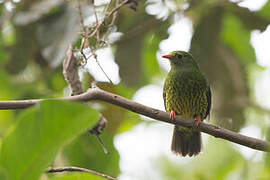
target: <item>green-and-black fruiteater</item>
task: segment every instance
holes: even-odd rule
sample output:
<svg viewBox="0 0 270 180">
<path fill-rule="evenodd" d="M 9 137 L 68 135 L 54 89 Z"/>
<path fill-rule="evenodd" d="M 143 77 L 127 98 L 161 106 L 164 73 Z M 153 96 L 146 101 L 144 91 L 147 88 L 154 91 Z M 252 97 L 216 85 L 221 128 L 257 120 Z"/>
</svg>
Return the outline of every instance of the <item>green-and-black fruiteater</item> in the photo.
<svg viewBox="0 0 270 180">
<path fill-rule="evenodd" d="M 197 125 L 209 115 L 211 107 L 211 91 L 208 83 L 205 77 L 200 70 L 198 65 L 191 55 L 189 53 L 182 51 L 174 51 L 169 54 L 162 57 L 170 60 L 171 69 L 166 78 L 163 91 L 163 95 L 165 108 L 167 112 L 170 112 L 170 117 L 172 121 L 174 119 L 175 115 L 179 115 L 185 118 L 193 119 L 197 121 Z M 180 126 L 175 126 L 173 134 L 172 144 L 171 148 L 174 153 L 184 156 L 188 155 L 191 156 L 199 154 L 202 148 L 201 137 L 201 132 L 194 129 L 185 128 Z"/>
</svg>

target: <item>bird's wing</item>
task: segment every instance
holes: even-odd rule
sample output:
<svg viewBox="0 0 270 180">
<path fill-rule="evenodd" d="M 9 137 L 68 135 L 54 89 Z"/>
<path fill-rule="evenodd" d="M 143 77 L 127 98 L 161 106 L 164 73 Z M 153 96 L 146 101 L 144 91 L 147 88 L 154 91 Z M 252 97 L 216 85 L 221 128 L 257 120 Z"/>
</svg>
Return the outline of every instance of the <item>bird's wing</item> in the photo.
<svg viewBox="0 0 270 180">
<path fill-rule="evenodd" d="M 167 111 L 166 104 L 166 93 L 163 89 L 163 97 L 164 103 L 165 111 Z"/>
<path fill-rule="evenodd" d="M 205 120 L 207 118 L 208 121 L 210 118 L 211 103 L 211 90 L 209 86 L 207 93 L 206 91 L 207 103 L 208 103 L 206 115 L 204 118 Z"/>
</svg>

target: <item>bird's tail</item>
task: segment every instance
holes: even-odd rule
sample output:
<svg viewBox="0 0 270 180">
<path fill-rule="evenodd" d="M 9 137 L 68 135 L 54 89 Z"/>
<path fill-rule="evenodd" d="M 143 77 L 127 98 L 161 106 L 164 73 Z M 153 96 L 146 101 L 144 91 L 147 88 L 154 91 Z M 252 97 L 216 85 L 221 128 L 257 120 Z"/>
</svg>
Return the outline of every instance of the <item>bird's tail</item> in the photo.
<svg viewBox="0 0 270 180">
<path fill-rule="evenodd" d="M 190 157 L 194 155 L 194 156 L 199 154 L 200 153 L 202 148 L 201 137 L 201 132 L 199 131 L 192 131 L 192 130 L 176 126 L 175 125 L 174 130 L 172 142 L 171 149 L 174 153 L 184 156 L 189 155 Z"/>
</svg>

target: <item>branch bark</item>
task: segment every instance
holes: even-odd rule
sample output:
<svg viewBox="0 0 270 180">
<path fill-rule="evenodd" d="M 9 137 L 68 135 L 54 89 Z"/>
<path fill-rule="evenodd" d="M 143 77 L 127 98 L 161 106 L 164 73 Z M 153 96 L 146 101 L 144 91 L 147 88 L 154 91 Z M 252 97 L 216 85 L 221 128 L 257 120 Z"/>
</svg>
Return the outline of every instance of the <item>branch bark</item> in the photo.
<svg viewBox="0 0 270 180">
<path fill-rule="evenodd" d="M 72 91 L 72 92 L 71 96 L 76 95 L 83 93 L 81 82 L 80 83 L 78 72 L 78 68 L 77 61 L 73 54 L 72 49 L 72 45 L 70 44 L 68 49 L 66 53 L 66 56 L 63 62 L 63 74 L 66 81 L 70 87 Z M 78 2 L 80 2 L 79 0 Z"/>
<path fill-rule="evenodd" d="M 160 121 L 179 125 L 190 128 L 194 126 L 195 121 L 191 119 L 187 119 L 176 115 L 175 121 L 171 121 L 169 117 L 169 113 L 145 106 L 136 102 L 127 99 L 118 95 L 110 93 L 98 88 L 99 87 L 95 87 L 90 89 L 86 92 L 82 94 L 74 96 L 59 98 L 55 98 L 59 100 L 76 101 L 80 101 L 84 102 L 93 100 L 97 100 L 106 102 L 126 109 L 134 112 Z M 247 147 L 261 151 L 270 152 L 270 142 L 265 141 L 255 138 L 250 137 L 243 135 L 237 133 L 217 126 L 201 122 L 199 125 L 198 130 L 218 138 L 224 139 Z M 6 101 L 0 101 L 0 110 L 24 109 L 34 105 L 43 100 L 41 99 L 36 99 L 34 100 L 28 100 Z"/>
<path fill-rule="evenodd" d="M 110 180 L 115 180 L 117 179 L 108 175 L 97 172 L 89 169 L 77 167 L 71 166 L 67 166 L 69 167 L 64 167 L 50 168 L 46 170 L 46 173 L 50 173 L 65 172 L 84 172 L 96 175 Z"/>
</svg>

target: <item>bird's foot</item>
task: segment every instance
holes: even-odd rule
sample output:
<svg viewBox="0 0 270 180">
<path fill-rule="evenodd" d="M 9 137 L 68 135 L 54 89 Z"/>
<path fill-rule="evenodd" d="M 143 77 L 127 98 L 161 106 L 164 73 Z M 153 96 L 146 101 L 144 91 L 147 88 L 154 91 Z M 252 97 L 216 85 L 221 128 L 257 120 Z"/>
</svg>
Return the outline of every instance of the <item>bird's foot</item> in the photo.
<svg viewBox="0 0 270 180">
<path fill-rule="evenodd" d="M 174 109 L 172 109 L 170 113 L 170 120 L 172 120 L 173 121 L 176 115 Z"/>
<path fill-rule="evenodd" d="M 201 121 L 201 118 L 199 117 L 195 117 L 195 119 L 197 126 L 198 127 Z"/>
</svg>

